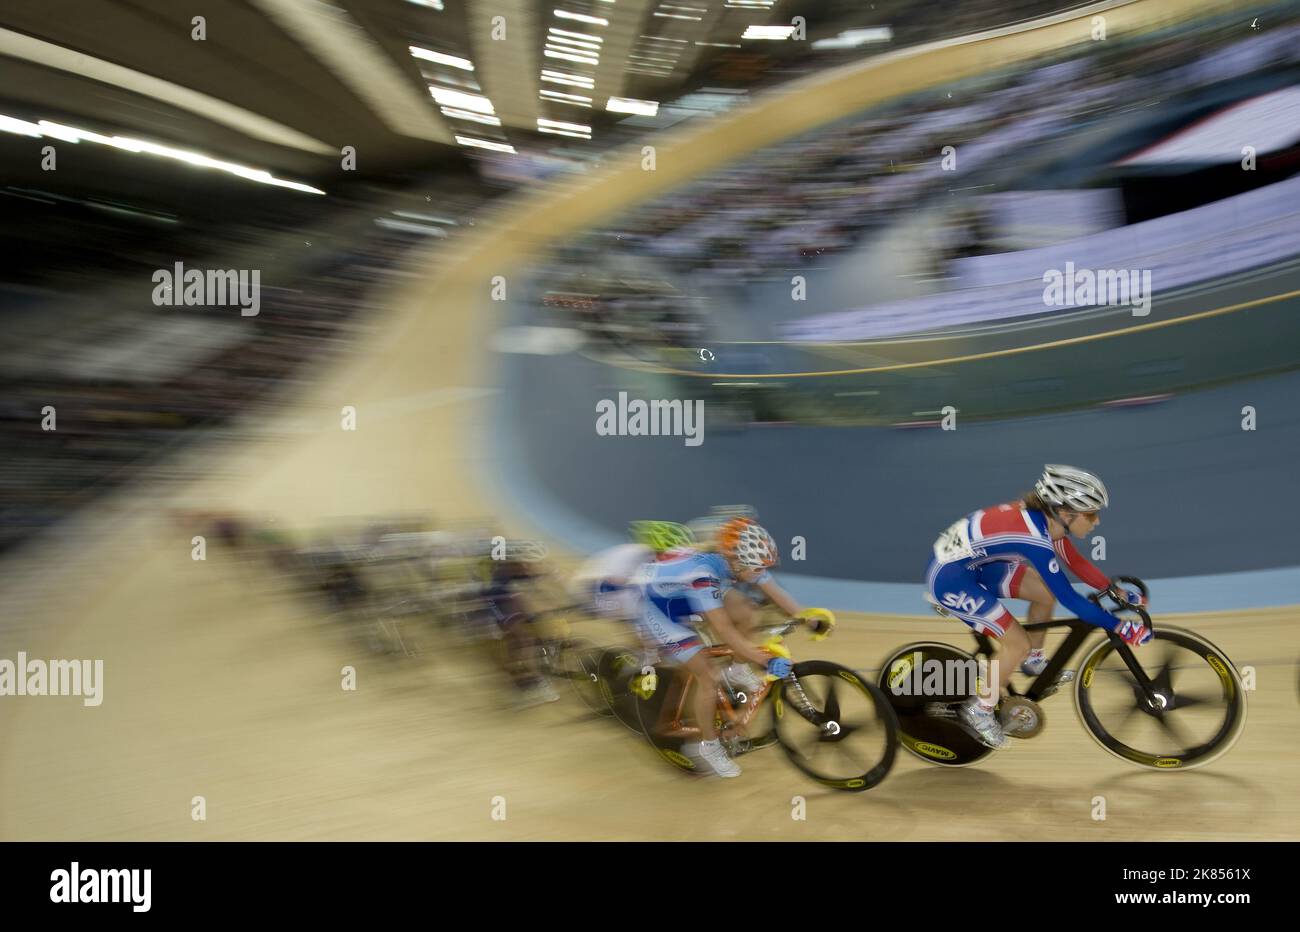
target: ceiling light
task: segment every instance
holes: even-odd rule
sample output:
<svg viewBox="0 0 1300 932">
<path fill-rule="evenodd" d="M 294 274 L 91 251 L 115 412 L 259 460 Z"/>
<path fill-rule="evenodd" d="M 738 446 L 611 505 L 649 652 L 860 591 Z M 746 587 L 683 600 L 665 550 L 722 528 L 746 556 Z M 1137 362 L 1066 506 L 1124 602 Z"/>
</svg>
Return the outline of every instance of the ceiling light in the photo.
<svg viewBox="0 0 1300 932">
<path fill-rule="evenodd" d="M 554 44 L 559 47 L 570 46 L 584 52 L 589 52 L 593 54 L 599 54 L 601 46 L 595 43 L 581 41 L 561 36 L 552 35 L 548 35 L 546 39 L 547 44 Z"/>
<path fill-rule="evenodd" d="M 557 9 L 553 11 L 555 17 L 589 23 L 595 25 L 606 26 L 609 24 L 607 19 L 569 12 L 564 10 Z"/>
<path fill-rule="evenodd" d="M 591 57 L 583 56 L 561 52 L 550 49 L 544 49 L 544 56 L 554 58 L 586 64 L 595 65 L 599 65 L 599 59 Z"/>
<path fill-rule="evenodd" d="M 750 25 L 741 38 L 748 39 L 783 40 L 789 38 L 794 32 L 796 28 L 792 25 L 784 25 L 768 26 Z"/>
<path fill-rule="evenodd" d="M 476 138 L 458 135 L 454 137 L 458 144 L 469 147 L 481 148 L 496 151 L 512 153 L 516 151 L 513 146 L 503 143 L 495 142 Z"/>
<path fill-rule="evenodd" d="M 626 113 L 650 116 L 656 115 L 659 105 L 657 101 L 644 100 L 614 97 L 609 97 L 605 106 L 607 111 L 619 113 Z"/>
<path fill-rule="evenodd" d="M 37 138 L 48 137 L 73 142 L 87 141 L 105 145 L 135 154 L 146 154 L 182 162 L 197 167 L 218 170 L 260 183 L 323 195 L 324 191 L 308 185 L 276 178 L 267 171 L 217 159 L 192 151 L 180 149 L 130 137 L 108 136 L 74 127 L 47 121 L 35 123 L 0 115 L 0 131 Z"/>
<path fill-rule="evenodd" d="M 452 107 L 441 107 L 441 113 L 450 118 L 470 121 L 488 125 L 501 126 L 502 122 L 498 117 Z"/>
<path fill-rule="evenodd" d="M 42 138 L 43 134 L 40 125 L 9 117 L 0 114 L 0 131 L 37 138 Z M 59 138 L 65 137 L 52 134 Z"/>
<path fill-rule="evenodd" d="M 823 39 L 814 41 L 812 45 L 813 49 L 826 49 L 853 48 L 871 42 L 886 42 L 892 40 L 892 30 L 888 27 L 847 30 L 832 38 Z"/>
<path fill-rule="evenodd" d="M 553 27 L 549 27 L 549 32 L 559 36 L 567 36 L 573 38 L 599 43 L 603 43 L 604 38 L 583 33 L 573 32 Z"/>
<path fill-rule="evenodd" d="M 572 123 L 561 121 L 557 121 L 544 118 L 538 118 L 537 122 L 539 127 L 544 126 L 565 130 L 585 132 L 589 133 L 591 129 L 590 125 Z"/>
<path fill-rule="evenodd" d="M 542 89 L 539 94 L 549 99 L 572 101 L 590 103 L 593 99 L 587 96 L 570 94 L 546 89 Z"/>
<path fill-rule="evenodd" d="M 472 64 L 468 59 L 409 45 L 409 50 L 414 57 L 469 71 L 475 70 Z"/>
<path fill-rule="evenodd" d="M 539 127 L 538 132 L 547 134 L 558 135 L 589 140 L 593 137 L 589 134 L 578 133 L 543 127 Z"/>
<path fill-rule="evenodd" d="M 429 88 L 431 94 L 440 105 L 470 110 L 482 113 L 494 114 L 494 109 L 490 100 L 483 96 L 433 86 Z"/>
<path fill-rule="evenodd" d="M 540 81 L 586 89 L 594 89 L 594 82 L 585 82 L 577 80 L 570 80 L 554 76 L 550 76 L 543 74 Z"/>
</svg>

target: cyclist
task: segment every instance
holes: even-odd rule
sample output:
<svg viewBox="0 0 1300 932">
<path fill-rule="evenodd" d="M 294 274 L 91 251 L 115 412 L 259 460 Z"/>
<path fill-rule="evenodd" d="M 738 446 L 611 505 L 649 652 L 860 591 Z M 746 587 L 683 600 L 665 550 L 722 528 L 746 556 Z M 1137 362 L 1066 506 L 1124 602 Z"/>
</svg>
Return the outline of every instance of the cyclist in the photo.
<svg viewBox="0 0 1300 932">
<path fill-rule="evenodd" d="M 828 636 L 835 623 L 833 614 L 823 609 L 803 609 L 791 595 L 778 584 L 766 566 L 762 572 L 745 577 L 733 572 L 724 582 L 723 601 L 729 615 L 744 635 L 751 635 L 759 620 L 759 603 L 765 599 L 771 602 L 788 617 L 805 619 L 814 632 L 814 640 L 821 640 Z M 740 553 L 745 535 L 760 534 L 767 539 L 775 565 L 777 549 L 769 534 L 747 516 L 738 516 L 728 520 L 719 527 L 711 545 L 731 563 L 735 561 L 731 554 Z M 725 670 L 729 682 L 734 686 L 753 692 L 759 688 L 762 682 L 749 665 L 734 663 Z"/>
<path fill-rule="evenodd" d="M 536 642 L 529 630 L 530 613 L 523 597 L 523 587 L 545 577 L 539 565 L 547 553 L 543 544 L 525 540 L 507 540 L 502 551 L 480 559 L 481 595 L 484 610 L 493 626 L 493 637 L 500 639 L 505 647 L 505 668 L 516 691 L 516 709 L 558 700 L 558 694 L 542 674 L 536 659 Z"/>
<path fill-rule="evenodd" d="M 623 621 L 634 621 L 639 611 L 640 591 L 633 581 L 641 567 L 656 560 L 660 555 L 693 548 L 694 540 L 690 530 L 681 525 L 664 521 L 638 521 L 632 523 L 629 529 L 634 542 L 622 544 L 597 553 L 586 561 L 574 572 L 569 585 L 571 595 L 591 605 L 592 612 L 598 616 Z"/>
<path fill-rule="evenodd" d="M 744 663 L 761 665 L 768 679 L 783 679 L 792 669 L 788 658 L 773 655 L 749 642 L 734 616 L 754 611 L 752 603 L 746 607 L 737 600 L 746 598 L 735 591 L 737 583 L 756 584 L 794 618 L 802 614 L 798 604 L 773 581 L 769 570 L 778 560 L 777 546 L 769 533 L 749 518 L 735 518 L 725 523 L 718 534 L 718 553 L 675 548 L 660 555 L 659 559 L 642 567 L 635 580 L 642 596 L 638 624 L 643 639 L 655 645 L 665 660 L 682 664 L 698 681 L 692 697 L 693 715 L 701 730 L 702 741 L 683 750 L 702 759 L 720 777 L 737 777 L 742 771 L 727 755 L 717 737 L 714 718 L 718 676 L 707 655 L 700 654 L 704 644 L 691 622 L 700 617 L 739 659 L 726 670 L 733 685 L 758 689 L 763 683 Z M 820 630 L 828 633 L 832 619 L 827 619 Z"/>
<path fill-rule="evenodd" d="M 1099 524 L 1098 511 L 1108 505 L 1108 494 L 1099 477 L 1076 467 L 1048 464 L 1033 490 L 1021 500 L 974 512 L 953 524 L 936 540 L 926 574 L 926 596 L 945 612 L 962 620 L 977 632 L 1000 640 L 997 691 L 990 686 L 961 707 L 961 720 L 991 747 L 1001 747 L 1005 740 L 994 710 L 1015 666 L 1035 676 L 1047 666 L 1042 653 L 1043 632 L 1031 637 L 1002 604 L 1002 597 L 1030 600 L 1029 621 L 1049 620 L 1057 600 L 1082 620 L 1117 633 L 1128 643 L 1137 647 L 1150 641 L 1153 632 L 1141 623 L 1117 617 L 1077 593 L 1061 569 L 1062 562 L 1088 584 L 1109 591 L 1130 604 L 1141 603 L 1140 594 L 1112 586 L 1109 580 L 1080 554 L 1066 535 L 1083 538 Z"/>
</svg>

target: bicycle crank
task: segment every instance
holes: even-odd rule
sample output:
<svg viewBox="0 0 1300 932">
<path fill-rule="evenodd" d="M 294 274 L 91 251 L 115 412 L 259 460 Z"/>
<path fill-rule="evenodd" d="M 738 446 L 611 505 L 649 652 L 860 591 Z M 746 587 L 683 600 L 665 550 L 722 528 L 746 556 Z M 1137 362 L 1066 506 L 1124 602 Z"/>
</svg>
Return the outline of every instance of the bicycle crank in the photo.
<svg viewBox="0 0 1300 932">
<path fill-rule="evenodd" d="M 999 717 L 1005 736 L 1020 738 L 1031 738 L 1041 732 L 1045 725 L 1045 719 L 1041 709 L 1036 703 L 1023 697 L 1009 697 L 1003 699 L 999 706 Z"/>
</svg>

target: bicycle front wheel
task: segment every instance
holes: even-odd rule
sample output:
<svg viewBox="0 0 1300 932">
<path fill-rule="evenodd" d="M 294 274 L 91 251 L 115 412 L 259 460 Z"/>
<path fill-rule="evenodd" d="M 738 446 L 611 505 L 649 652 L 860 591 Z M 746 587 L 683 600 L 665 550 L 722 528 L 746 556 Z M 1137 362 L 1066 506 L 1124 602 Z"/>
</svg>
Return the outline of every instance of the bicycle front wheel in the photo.
<svg viewBox="0 0 1300 932">
<path fill-rule="evenodd" d="M 773 697 L 776 736 L 794 767 L 824 786 L 849 791 L 864 791 L 878 785 L 893 767 L 898 741 L 897 718 L 883 691 L 848 668 L 825 660 L 795 663 L 791 676 L 781 682 L 779 691 Z"/>
<path fill-rule="evenodd" d="M 1076 686 L 1076 708 L 1086 729 L 1105 750 L 1136 765 L 1161 770 L 1184 770 L 1206 765 L 1230 749 L 1244 729 L 1247 707 L 1240 675 L 1225 654 L 1205 638 L 1190 631 L 1162 626 L 1156 629 L 1152 643 L 1132 653 L 1152 685 L 1154 700 L 1149 701 L 1111 639 L 1102 640 L 1084 659 Z"/>
</svg>

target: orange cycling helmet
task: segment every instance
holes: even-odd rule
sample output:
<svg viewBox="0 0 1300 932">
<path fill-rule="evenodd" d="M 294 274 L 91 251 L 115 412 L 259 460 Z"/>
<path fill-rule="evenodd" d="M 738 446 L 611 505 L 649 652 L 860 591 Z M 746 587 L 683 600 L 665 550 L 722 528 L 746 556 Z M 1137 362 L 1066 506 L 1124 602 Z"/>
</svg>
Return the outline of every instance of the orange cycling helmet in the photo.
<svg viewBox="0 0 1300 932">
<path fill-rule="evenodd" d="M 765 529 L 749 518 L 739 517 L 727 521 L 720 530 L 718 536 L 720 551 L 727 559 L 747 568 L 768 568 L 778 563 L 778 550 L 775 541 Z"/>
</svg>

